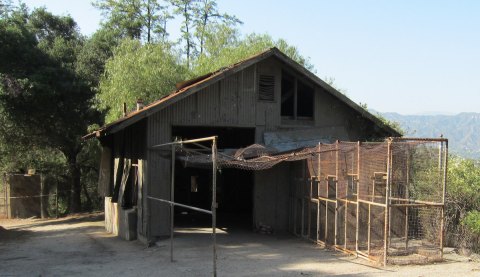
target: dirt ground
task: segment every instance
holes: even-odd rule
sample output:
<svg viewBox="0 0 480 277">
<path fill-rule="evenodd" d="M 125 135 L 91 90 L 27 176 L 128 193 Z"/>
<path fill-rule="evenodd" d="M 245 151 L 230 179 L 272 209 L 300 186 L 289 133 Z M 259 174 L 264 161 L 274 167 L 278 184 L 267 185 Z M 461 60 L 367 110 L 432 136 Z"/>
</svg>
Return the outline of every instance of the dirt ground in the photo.
<svg viewBox="0 0 480 277">
<path fill-rule="evenodd" d="M 74 215 L 67 218 L 48 220 L 31 219 L 23 220 L 0 220 L 0 276 L 163 276 L 211 276 L 212 272 L 211 236 L 208 229 L 179 229 L 175 236 L 175 262 L 170 263 L 169 240 L 164 240 L 149 248 L 137 241 L 129 242 L 118 239 L 103 231 L 103 214 Z M 448 276 L 480 276 L 480 262 L 453 253 L 445 254 L 446 262 L 420 266 L 400 266 L 378 267 L 364 260 L 322 248 L 294 237 L 283 237 L 262 235 L 244 231 L 230 232 L 219 230 L 218 241 L 218 276 Z"/>
</svg>

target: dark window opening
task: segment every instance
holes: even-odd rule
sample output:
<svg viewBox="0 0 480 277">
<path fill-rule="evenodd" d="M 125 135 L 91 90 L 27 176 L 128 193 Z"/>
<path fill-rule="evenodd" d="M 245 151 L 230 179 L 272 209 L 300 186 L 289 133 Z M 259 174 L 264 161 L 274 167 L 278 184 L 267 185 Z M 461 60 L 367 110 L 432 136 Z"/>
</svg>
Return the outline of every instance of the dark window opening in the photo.
<svg viewBox="0 0 480 277">
<path fill-rule="evenodd" d="M 314 89 L 300 81 L 298 81 L 297 84 L 297 115 L 298 117 L 302 117 L 313 118 L 313 114 L 314 94 Z"/>
<path fill-rule="evenodd" d="M 295 96 L 295 81 L 294 77 L 291 76 L 284 72 L 282 72 L 281 89 L 281 116 L 290 117 L 294 118 Z"/>
<path fill-rule="evenodd" d="M 270 101 L 274 101 L 275 81 L 275 77 L 271 75 L 260 75 L 259 78 L 259 100 Z"/>
<path fill-rule="evenodd" d="M 137 201 L 138 181 L 138 161 L 136 160 L 132 160 L 132 163 L 127 181 L 125 185 L 125 189 L 124 191 L 122 204 L 122 208 L 126 209 L 131 208 L 137 205 Z"/>
<path fill-rule="evenodd" d="M 313 86 L 308 85 L 300 80 L 296 76 L 291 75 L 284 71 L 282 71 L 281 88 L 281 117 L 289 119 L 313 119 L 314 115 L 314 90 Z"/>
</svg>

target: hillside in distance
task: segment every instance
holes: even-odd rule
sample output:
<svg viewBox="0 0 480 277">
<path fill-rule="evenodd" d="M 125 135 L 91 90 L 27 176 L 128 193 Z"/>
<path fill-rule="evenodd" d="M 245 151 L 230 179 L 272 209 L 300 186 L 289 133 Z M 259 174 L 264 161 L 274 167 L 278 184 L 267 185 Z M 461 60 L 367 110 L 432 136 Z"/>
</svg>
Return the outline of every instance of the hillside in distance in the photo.
<svg viewBox="0 0 480 277">
<path fill-rule="evenodd" d="M 380 113 L 386 118 L 398 122 L 405 131 L 405 137 L 429 137 L 436 138 L 443 134 L 444 137 L 449 139 L 449 152 L 467 158 L 480 159 L 480 113 L 462 113 L 455 115 L 403 115 L 396 113 Z"/>
</svg>

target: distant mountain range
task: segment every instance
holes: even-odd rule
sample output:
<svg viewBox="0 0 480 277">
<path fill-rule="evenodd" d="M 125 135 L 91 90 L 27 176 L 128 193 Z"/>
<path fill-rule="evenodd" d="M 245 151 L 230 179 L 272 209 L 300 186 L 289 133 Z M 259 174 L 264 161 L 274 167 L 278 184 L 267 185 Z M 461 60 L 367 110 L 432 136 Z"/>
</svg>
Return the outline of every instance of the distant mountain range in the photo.
<svg viewBox="0 0 480 277">
<path fill-rule="evenodd" d="M 405 137 L 439 137 L 443 134 L 444 137 L 449 139 L 449 152 L 468 158 L 480 159 L 480 113 L 462 113 L 454 115 L 403 115 L 396 113 L 379 113 L 386 118 L 398 122 L 406 132 Z"/>
</svg>

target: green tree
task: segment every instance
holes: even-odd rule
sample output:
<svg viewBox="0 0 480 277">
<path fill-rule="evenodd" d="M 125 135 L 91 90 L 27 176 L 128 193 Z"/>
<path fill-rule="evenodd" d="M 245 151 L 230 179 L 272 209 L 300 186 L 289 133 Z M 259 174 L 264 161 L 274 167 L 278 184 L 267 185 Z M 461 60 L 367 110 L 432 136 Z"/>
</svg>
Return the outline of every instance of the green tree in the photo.
<svg viewBox="0 0 480 277">
<path fill-rule="evenodd" d="M 11 0 L 0 0 L 0 17 L 6 17 L 6 15 L 10 12 L 11 6 Z"/>
<path fill-rule="evenodd" d="M 207 29 L 210 25 L 219 23 L 226 27 L 231 27 L 242 23 L 237 17 L 224 13 L 223 14 L 219 12 L 217 3 L 213 0 L 201 0 L 197 7 L 194 11 L 195 13 L 195 17 L 194 21 L 195 25 L 195 35 L 198 41 L 198 44 L 200 48 L 199 53 L 200 55 L 203 54 L 204 47 L 207 34 Z"/>
<path fill-rule="evenodd" d="M 167 32 L 166 27 L 167 21 L 172 18 L 167 10 L 167 5 L 161 5 L 158 0 L 99 0 L 93 3 L 93 5 L 101 10 L 106 20 L 103 22 L 103 26 L 117 31 L 124 37 L 134 39 L 144 39 L 149 43 L 153 41 L 154 35 L 158 38 L 165 39 Z"/>
<path fill-rule="evenodd" d="M 76 63 L 76 56 L 82 47 L 83 39 L 79 34 L 75 22 L 68 16 L 55 16 L 43 9 L 38 9 L 29 14 L 19 11 L 11 17 L 0 18 L 0 43 L 1 47 L 0 80 L 0 105 L 4 122 L 10 125 L 19 135 L 12 142 L 27 149 L 40 149 L 57 151 L 63 155 L 66 163 L 69 189 L 71 191 L 70 204 L 71 211 L 78 212 L 81 208 L 80 194 L 81 190 L 81 173 L 78 158 L 84 145 L 80 137 L 86 133 L 88 126 L 98 120 L 98 113 L 91 108 L 94 94 L 85 80 L 79 78 L 75 71 Z M 8 137 L 3 141 L 8 142 Z"/>
<path fill-rule="evenodd" d="M 480 166 L 473 160 L 465 159 L 458 157 L 450 156 L 448 166 L 448 178 L 445 215 L 446 221 L 446 225 L 447 243 L 455 247 L 473 248 L 479 252 L 480 246 L 476 238 L 480 233 L 476 232 L 480 229 L 480 225 L 478 213 L 480 209 Z"/>
<path fill-rule="evenodd" d="M 173 91 L 177 82 L 184 80 L 189 77 L 187 69 L 182 64 L 178 54 L 173 49 L 169 44 L 150 44 L 142 45 L 138 40 L 125 40 L 115 50 L 112 59 L 108 60 L 106 64 L 104 77 L 100 80 L 99 93 L 97 96 L 97 103 L 100 110 L 107 112 L 106 121 L 111 122 L 122 116 L 123 110 L 123 103 L 127 104 L 129 110 L 133 110 L 137 99 L 141 99 L 147 103 L 157 99 Z"/>
<path fill-rule="evenodd" d="M 77 56 L 76 68 L 75 69 L 78 74 L 84 79 L 88 81 L 90 86 L 93 90 L 97 90 L 101 76 L 104 74 L 106 61 L 113 56 L 114 49 L 118 46 L 121 41 L 119 32 L 120 31 L 108 28 L 101 28 L 94 33 L 91 37 L 86 40 L 83 46 L 80 50 Z"/>
<path fill-rule="evenodd" d="M 291 58 L 310 70 L 314 70 L 313 66 L 306 57 L 302 56 L 296 47 L 291 45 L 282 39 L 275 40 L 270 36 L 266 34 L 250 34 L 244 37 L 240 37 L 237 30 L 221 24 L 209 26 L 209 30 L 206 35 L 205 50 L 203 54 L 195 61 L 193 68 L 194 75 L 201 75 L 235 63 L 273 47 L 277 47 L 281 51 Z"/>
<path fill-rule="evenodd" d="M 120 30 L 125 37 L 136 39 L 140 39 L 143 25 L 142 12 L 142 0 L 123 0 L 119 1 L 113 0 L 100 0 L 93 3 L 94 6 L 100 9 L 107 20 L 103 23 L 107 26 L 114 29 Z"/>
<path fill-rule="evenodd" d="M 185 41 L 185 47 L 184 54 L 186 55 L 186 59 L 187 67 L 190 67 L 190 63 L 192 58 L 195 54 L 195 45 L 193 37 L 194 29 L 194 17 L 198 8 L 197 4 L 199 0 L 170 0 L 171 5 L 174 7 L 173 13 L 181 17 L 182 18 L 180 32 L 181 30 L 181 41 Z"/>
</svg>

